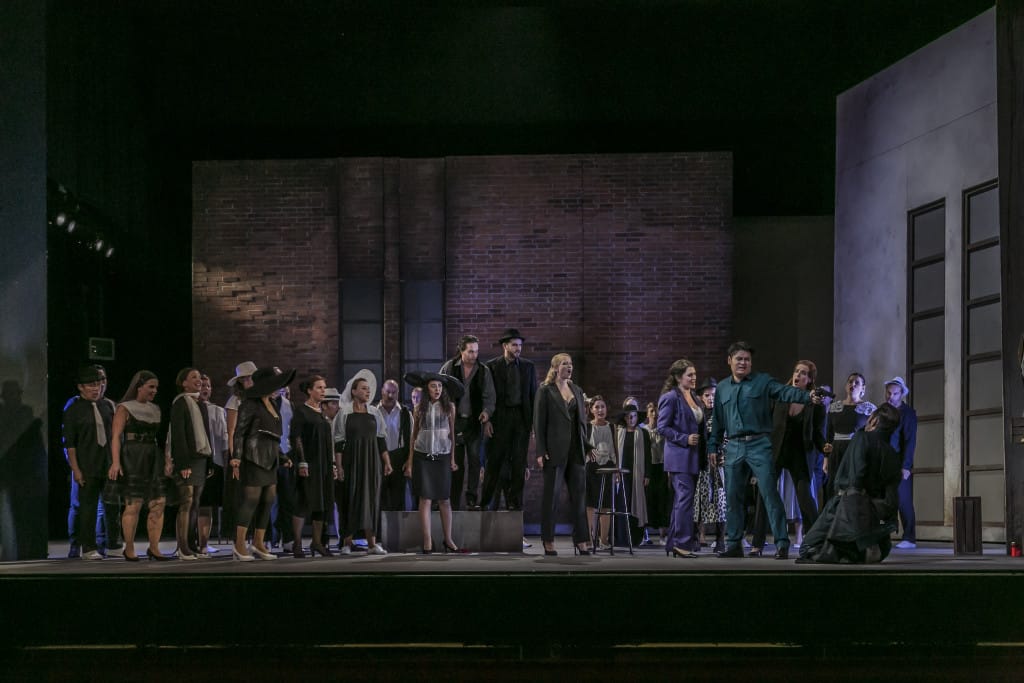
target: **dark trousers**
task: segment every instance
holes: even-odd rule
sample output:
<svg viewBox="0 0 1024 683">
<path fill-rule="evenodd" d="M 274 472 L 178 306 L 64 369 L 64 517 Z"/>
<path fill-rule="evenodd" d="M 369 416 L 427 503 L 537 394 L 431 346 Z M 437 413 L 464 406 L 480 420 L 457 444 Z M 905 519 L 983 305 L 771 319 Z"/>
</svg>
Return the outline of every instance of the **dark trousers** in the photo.
<svg viewBox="0 0 1024 683">
<path fill-rule="evenodd" d="M 541 537 L 544 542 L 553 542 L 554 536 L 557 493 L 560 483 L 564 480 L 568 488 L 570 507 L 570 518 L 573 522 L 573 539 L 576 544 L 584 543 L 590 539 L 586 514 L 585 493 L 585 469 L 583 463 L 567 463 L 555 466 L 548 461 L 543 466 L 543 491 L 541 517 Z"/>
<path fill-rule="evenodd" d="M 73 545 L 77 542 L 83 553 L 98 549 L 98 538 L 101 538 L 101 525 L 98 518 L 98 511 L 101 504 L 100 497 L 104 483 L 103 477 L 98 476 L 86 477 L 85 484 L 79 486 L 73 479 L 72 497 L 77 497 L 78 506 L 77 513 L 69 515 L 69 530 L 73 532 Z M 112 515 L 104 515 L 104 520 Z"/>
<path fill-rule="evenodd" d="M 401 457 L 397 457 L 392 460 L 393 466 L 393 473 L 382 478 L 381 489 L 381 511 L 405 511 L 406 488 L 409 480 L 404 476 L 403 467 L 405 460 Z"/>
<path fill-rule="evenodd" d="M 671 507 L 669 528 L 667 532 L 666 545 L 670 549 L 675 547 L 689 551 L 695 549 L 698 542 L 695 533 L 694 513 L 693 508 L 698 474 L 690 473 L 668 472 L 669 481 L 673 494 Z"/>
<path fill-rule="evenodd" d="M 292 518 L 296 510 L 295 499 L 295 485 L 293 468 L 279 466 L 277 470 L 277 478 L 276 495 L 270 509 L 272 525 L 271 535 L 273 543 L 288 543 L 294 541 L 294 533 L 292 523 Z"/>
<path fill-rule="evenodd" d="M 913 474 L 906 479 L 900 481 L 897 491 L 898 495 L 899 517 L 903 529 L 902 536 L 902 540 L 916 543 L 916 520 L 914 508 L 913 491 Z"/>
<path fill-rule="evenodd" d="M 95 483 L 87 480 L 87 486 L 98 485 L 99 489 L 86 511 L 83 507 L 81 489 L 72 476 L 69 504 L 68 521 L 68 535 L 71 548 L 77 548 L 81 545 L 83 524 L 87 524 L 91 531 L 92 544 L 87 550 L 99 548 L 118 548 L 121 544 L 121 529 L 120 506 L 112 503 L 105 504 L 100 497 L 106 479 L 97 474 Z M 91 522 L 82 518 L 91 510 Z"/>
<path fill-rule="evenodd" d="M 467 504 L 476 505 L 480 474 L 480 450 L 481 434 L 479 422 L 474 418 L 457 417 L 455 424 L 456 437 L 455 452 L 455 460 L 459 468 L 451 474 L 451 507 L 456 510 L 461 509 L 462 491 L 465 486 Z"/>
<path fill-rule="evenodd" d="M 486 509 L 491 505 L 500 482 L 503 469 L 508 471 L 509 481 L 506 497 L 506 504 L 509 509 L 522 509 L 522 504 L 527 454 L 529 443 L 530 427 L 524 423 L 521 410 L 517 408 L 497 413 L 492 421 L 494 426 L 493 436 L 489 439 L 487 449 L 487 465 L 485 469 L 481 501 L 481 507 Z"/>
</svg>

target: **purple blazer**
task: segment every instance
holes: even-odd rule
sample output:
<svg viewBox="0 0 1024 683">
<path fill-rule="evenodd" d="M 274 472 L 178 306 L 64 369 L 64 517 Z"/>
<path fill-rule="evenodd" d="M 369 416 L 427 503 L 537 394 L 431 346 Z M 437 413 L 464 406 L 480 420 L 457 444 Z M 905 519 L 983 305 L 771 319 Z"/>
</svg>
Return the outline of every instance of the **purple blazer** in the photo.
<svg viewBox="0 0 1024 683">
<path fill-rule="evenodd" d="M 664 470 L 667 472 L 697 474 L 699 470 L 699 447 L 687 445 L 689 434 L 701 434 L 701 427 L 680 390 L 674 389 L 660 396 L 658 403 L 657 431 L 664 437 Z"/>
</svg>

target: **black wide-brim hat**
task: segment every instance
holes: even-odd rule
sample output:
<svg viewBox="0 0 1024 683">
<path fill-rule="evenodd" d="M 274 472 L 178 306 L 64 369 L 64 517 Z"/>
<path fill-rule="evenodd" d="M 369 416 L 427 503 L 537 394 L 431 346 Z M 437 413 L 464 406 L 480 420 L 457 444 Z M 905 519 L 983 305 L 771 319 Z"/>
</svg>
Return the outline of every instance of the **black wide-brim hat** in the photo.
<svg viewBox="0 0 1024 683">
<path fill-rule="evenodd" d="M 245 391 L 246 397 L 253 398 L 258 398 L 270 395 L 274 393 L 292 382 L 296 373 L 294 369 L 282 372 L 276 370 L 272 367 L 264 367 L 256 370 L 251 376 L 253 385 Z"/>
<path fill-rule="evenodd" d="M 452 376 L 433 372 L 421 371 L 413 371 L 406 373 L 403 377 L 404 381 L 414 387 L 418 387 L 426 390 L 428 383 L 432 381 L 440 381 L 447 391 L 450 397 L 453 401 L 457 401 L 465 394 L 465 388 L 461 381 Z"/>
<path fill-rule="evenodd" d="M 717 388 L 717 381 L 712 377 L 707 377 L 697 390 L 697 394 L 702 394 L 706 390 L 710 388 Z"/>
<path fill-rule="evenodd" d="M 624 408 L 614 416 L 613 421 L 625 424 L 625 418 L 630 414 L 637 414 L 638 423 L 640 420 L 640 411 L 638 406 L 631 403 L 623 407 Z"/>
<path fill-rule="evenodd" d="M 525 343 L 525 339 L 516 328 L 507 328 L 499 339 L 497 344 L 503 344 L 513 339 L 519 339 Z"/>
</svg>

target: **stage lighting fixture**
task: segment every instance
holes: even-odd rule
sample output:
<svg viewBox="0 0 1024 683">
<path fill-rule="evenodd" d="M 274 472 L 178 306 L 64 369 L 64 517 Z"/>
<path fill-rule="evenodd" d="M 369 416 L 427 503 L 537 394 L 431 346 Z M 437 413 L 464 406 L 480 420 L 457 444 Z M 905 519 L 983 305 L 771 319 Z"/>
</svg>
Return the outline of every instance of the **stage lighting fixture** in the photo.
<svg viewBox="0 0 1024 683">
<path fill-rule="evenodd" d="M 111 258 L 114 253 L 114 249 L 111 245 L 106 251 L 105 255 L 107 258 Z"/>
<path fill-rule="evenodd" d="M 102 239 L 98 239 L 95 244 L 95 247 L 96 251 L 101 251 L 104 243 Z"/>
<path fill-rule="evenodd" d="M 67 221 L 67 215 L 63 212 L 59 212 L 55 218 L 55 224 L 59 227 L 64 226 Z"/>
<path fill-rule="evenodd" d="M 69 234 L 74 232 L 77 226 L 77 223 L 73 218 L 67 225 L 66 229 Z"/>
</svg>

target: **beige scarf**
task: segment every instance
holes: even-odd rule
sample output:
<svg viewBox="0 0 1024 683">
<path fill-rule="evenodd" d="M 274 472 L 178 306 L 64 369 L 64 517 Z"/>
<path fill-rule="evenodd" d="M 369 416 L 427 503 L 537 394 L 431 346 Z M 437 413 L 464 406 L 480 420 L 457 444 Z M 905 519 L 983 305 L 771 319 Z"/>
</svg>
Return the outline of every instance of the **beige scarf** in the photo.
<svg viewBox="0 0 1024 683">
<path fill-rule="evenodd" d="M 184 398 L 189 412 L 192 424 L 197 453 L 201 455 L 208 456 L 212 455 L 212 450 L 207 433 L 205 429 L 197 400 L 198 394 L 183 393 L 174 398 L 174 402 Z M 168 440 L 170 439 L 171 429 L 168 432 Z"/>
</svg>

